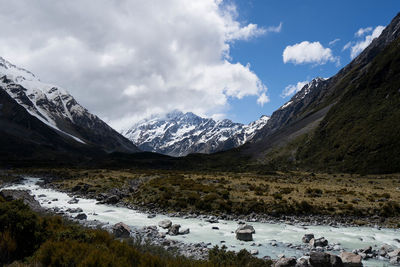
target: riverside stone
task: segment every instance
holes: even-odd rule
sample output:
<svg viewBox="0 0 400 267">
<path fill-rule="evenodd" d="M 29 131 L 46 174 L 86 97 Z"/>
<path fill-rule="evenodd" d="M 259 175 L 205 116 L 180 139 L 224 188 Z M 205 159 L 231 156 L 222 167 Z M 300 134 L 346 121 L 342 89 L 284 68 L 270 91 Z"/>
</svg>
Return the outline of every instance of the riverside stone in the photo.
<svg viewBox="0 0 400 267">
<path fill-rule="evenodd" d="M 359 255 L 349 252 L 342 252 L 340 255 L 340 257 L 344 265 L 344 267 L 356 267 L 363 266 L 362 261 L 362 257 Z"/>
<path fill-rule="evenodd" d="M 130 227 L 122 222 L 118 222 L 120 223 L 115 224 L 112 229 L 113 229 L 113 234 L 118 238 L 126 238 L 130 236 L 131 229 L 130 228 Z"/>
</svg>

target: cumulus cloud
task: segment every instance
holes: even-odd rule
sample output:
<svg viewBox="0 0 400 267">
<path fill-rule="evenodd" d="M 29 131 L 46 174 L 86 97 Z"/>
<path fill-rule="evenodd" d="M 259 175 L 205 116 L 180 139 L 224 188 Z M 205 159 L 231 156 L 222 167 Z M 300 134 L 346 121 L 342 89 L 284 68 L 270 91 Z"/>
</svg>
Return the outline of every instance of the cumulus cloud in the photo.
<svg viewBox="0 0 400 267">
<path fill-rule="evenodd" d="M 372 34 L 365 36 L 364 40 L 358 41 L 354 43 L 352 43 L 350 56 L 352 60 L 354 58 L 360 53 L 376 38 L 380 36 L 385 27 L 383 26 L 378 26 L 373 30 Z M 364 31 L 361 35 L 357 34 L 361 31 L 360 30 L 366 30 L 364 29 L 361 29 L 357 32 L 356 31 L 356 36 L 361 36 L 366 32 Z M 365 28 L 370 30 L 367 31 L 372 31 L 372 27 L 368 27 L 369 28 Z"/>
<path fill-rule="evenodd" d="M 319 65 L 324 64 L 328 62 L 338 62 L 338 58 L 334 57 L 330 48 L 325 48 L 318 42 L 313 42 L 303 41 L 303 42 L 295 44 L 291 46 L 287 46 L 284 50 L 283 55 L 283 62 L 286 63 L 290 62 L 291 63 L 298 64 L 313 63 Z"/>
<path fill-rule="evenodd" d="M 74 95 L 80 103 L 118 129 L 128 126 L 135 121 L 155 113 L 162 113 L 177 109 L 210 116 L 225 112 L 229 106 L 228 99 L 249 96 L 258 96 L 257 104 L 267 103 L 266 87 L 248 65 L 230 62 L 230 46 L 237 40 L 247 40 L 271 32 L 279 32 L 283 25 L 262 28 L 255 24 L 243 24 L 238 21 L 238 13 L 234 4 L 227 4 L 220 0 L 189 1 L 185 0 L 156 0 L 152 1 L 128 0 L 115 1 L 103 0 L 60 1 L 46 0 L 31 1 L 27 0 L 13 1 L 1 0 L 0 23 L 8 27 L 3 27 L 0 42 L 0 56 L 37 74 L 44 81 L 60 85 Z"/>
<path fill-rule="evenodd" d="M 281 96 L 283 98 L 285 98 L 290 96 L 300 91 L 305 85 L 309 83 L 309 81 L 299 81 L 298 83 L 293 85 L 293 84 L 286 86 L 284 90 L 282 91 Z"/>
<path fill-rule="evenodd" d="M 369 32 L 372 31 L 372 27 L 369 27 L 365 28 L 360 28 L 355 34 L 356 37 L 360 37 Z"/>
</svg>

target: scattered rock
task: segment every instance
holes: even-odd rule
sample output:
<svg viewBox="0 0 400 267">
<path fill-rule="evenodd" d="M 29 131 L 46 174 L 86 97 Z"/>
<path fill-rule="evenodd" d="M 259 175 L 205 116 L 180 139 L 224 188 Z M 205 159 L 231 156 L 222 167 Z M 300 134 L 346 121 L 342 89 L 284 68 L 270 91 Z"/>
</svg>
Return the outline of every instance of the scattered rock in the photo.
<svg viewBox="0 0 400 267">
<path fill-rule="evenodd" d="M 190 233 L 190 229 L 188 227 L 187 229 L 180 231 L 179 230 L 179 235 L 185 235 Z"/>
<path fill-rule="evenodd" d="M 396 257 L 396 256 L 400 256 L 400 247 L 399 249 L 395 249 L 394 251 L 388 253 L 389 258 Z"/>
<path fill-rule="evenodd" d="M 178 224 L 175 224 L 173 225 L 169 228 L 168 233 L 170 235 L 178 235 L 179 233 L 179 228 L 182 227 Z"/>
<path fill-rule="evenodd" d="M 302 239 L 302 242 L 305 243 L 309 243 L 311 240 L 312 239 L 314 238 L 314 234 L 305 234 Z"/>
<path fill-rule="evenodd" d="M 87 219 L 87 215 L 85 213 L 82 213 L 78 214 L 75 218 L 79 220 L 86 220 Z"/>
<path fill-rule="evenodd" d="M 297 260 L 296 262 L 296 258 L 290 257 L 292 258 L 287 258 L 283 257 L 281 258 L 275 262 L 274 267 L 292 267 L 296 266 Z"/>
<path fill-rule="evenodd" d="M 309 243 L 311 247 L 326 247 L 328 244 L 328 240 L 327 240 L 323 237 L 317 239 L 313 238 L 311 239 Z"/>
<path fill-rule="evenodd" d="M 336 255 L 331 254 L 324 252 L 311 252 L 310 255 L 309 262 L 311 266 L 316 267 L 323 267 L 327 266 L 338 267 L 342 267 L 343 265 L 341 258 Z"/>
<path fill-rule="evenodd" d="M 79 208 L 68 208 L 66 211 L 70 213 L 80 213 L 84 211 L 82 209 L 78 207 Z"/>
<path fill-rule="evenodd" d="M 215 226 L 213 226 L 212 229 L 215 230 L 219 230 L 219 227 Z"/>
<path fill-rule="evenodd" d="M 104 199 L 103 203 L 108 204 L 115 204 L 119 202 L 120 198 L 116 195 L 113 195 L 109 196 L 105 201 Z"/>
<path fill-rule="evenodd" d="M 253 255 L 258 255 L 259 253 L 260 252 L 256 249 L 254 249 L 250 251 L 250 254 Z"/>
<path fill-rule="evenodd" d="M 156 214 L 150 214 L 146 217 L 149 218 L 155 218 L 156 216 Z"/>
<path fill-rule="evenodd" d="M 80 201 L 78 199 L 74 197 L 75 198 L 73 198 L 66 203 L 70 204 L 76 204 Z"/>
<path fill-rule="evenodd" d="M 112 229 L 115 236 L 115 237 L 120 238 L 126 238 L 130 237 L 130 233 L 131 231 L 130 227 L 122 222 L 118 222 L 120 223 L 115 224 Z"/>
<path fill-rule="evenodd" d="M 47 196 L 45 194 L 41 194 L 37 196 L 40 198 L 45 198 Z"/>
<path fill-rule="evenodd" d="M 164 229 L 167 229 L 171 227 L 172 223 L 172 221 L 167 219 L 163 220 L 158 223 L 158 226 Z"/>
<path fill-rule="evenodd" d="M 395 256 L 395 257 L 390 258 L 390 264 L 396 265 L 400 265 L 400 258 L 399 256 Z"/>
<path fill-rule="evenodd" d="M 343 263 L 343 266 L 348 267 L 356 267 L 363 266 L 362 263 L 362 257 L 359 255 L 349 252 L 342 252 L 340 255 L 340 257 Z"/>
<path fill-rule="evenodd" d="M 309 257 L 304 256 L 300 258 L 297 261 L 297 262 L 295 266 L 298 267 L 307 267 L 311 266 L 309 264 Z"/>
<path fill-rule="evenodd" d="M 361 250 L 363 253 L 368 254 L 372 252 L 372 247 L 370 246 L 367 247 Z"/>
</svg>

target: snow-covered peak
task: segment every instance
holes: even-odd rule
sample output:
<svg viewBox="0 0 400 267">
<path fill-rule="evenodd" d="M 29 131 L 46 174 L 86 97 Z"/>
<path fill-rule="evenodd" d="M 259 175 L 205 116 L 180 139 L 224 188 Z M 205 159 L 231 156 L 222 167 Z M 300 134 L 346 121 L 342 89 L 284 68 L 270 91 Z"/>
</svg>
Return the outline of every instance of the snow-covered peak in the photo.
<svg viewBox="0 0 400 267">
<path fill-rule="evenodd" d="M 149 119 L 145 119 L 120 133 L 132 141 L 143 150 L 162 153 L 174 156 L 183 156 L 192 153 L 209 153 L 227 149 L 239 146 L 250 140 L 254 136 L 255 132 L 261 129 L 267 122 L 269 117 L 263 116 L 258 120 L 247 125 L 239 123 L 235 123 L 227 119 L 216 121 L 210 118 L 203 118 L 191 112 L 184 113 L 179 111 L 174 111 L 163 116 L 151 116 Z"/>
<path fill-rule="evenodd" d="M 316 77 L 311 81 L 305 85 L 304 85 L 302 89 L 295 94 L 291 99 L 279 108 L 279 110 L 282 110 L 297 102 L 301 100 L 313 90 L 313 88 L 315 88 L 319 86 L 322 82 L 326 80 L 325 78 L 320 77 Z"/>
</svg>

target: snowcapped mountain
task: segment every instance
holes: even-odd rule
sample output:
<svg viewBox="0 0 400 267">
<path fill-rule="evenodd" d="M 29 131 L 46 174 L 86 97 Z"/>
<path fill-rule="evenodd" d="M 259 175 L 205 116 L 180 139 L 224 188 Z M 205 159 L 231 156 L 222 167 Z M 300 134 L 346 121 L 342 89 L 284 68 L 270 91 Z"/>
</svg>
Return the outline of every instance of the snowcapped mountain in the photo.
<svg viewBox="0 0 400 267">
<path fill-rule="evenodd" d="M 179 111 L 175 111 L 163 116 L 154 116 L 150 119 L 146 119 L 121 132 L 121 134 L 131 140 L 142 150 L 156 152 L 174 156 L 184 156 L 190 153 L 210 153 L 225 150 L 239 146 L 251 139 L 257 131 L 263 127 L 267 122 L 269 117 L 263 116 L 258 120 L 246 125 L 235 123 L 227 119 L 218 121 L 208 118 L 202 118 L 190 112 L 184 113 Z"/>
<path fill-rule="evenodd" d="M 33 73 L 22 68 L 17 67 L 4 59 L 0 56 L 0 90 L 3 90 L 30 114 L 55 131 L 64 137 L 84 145 L 93 145 L 98 146 L 108 152 L 116 151 L 131 152 L 135 152 L 140 151 L 131 142 L 118 133 L 96 116 L 92 114 L 78 103 L 67 91 L 57 86 L 41 82 Z"/>
</svg>

